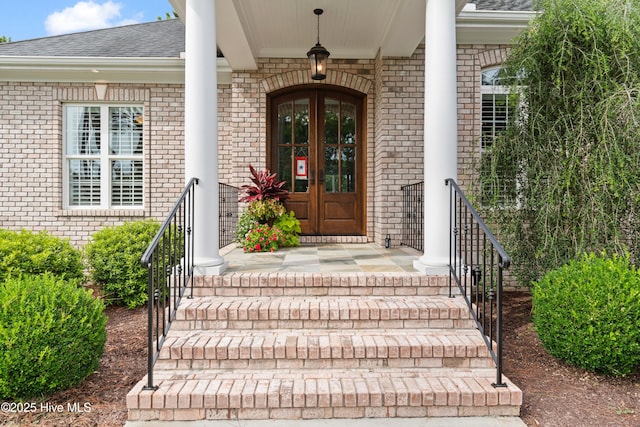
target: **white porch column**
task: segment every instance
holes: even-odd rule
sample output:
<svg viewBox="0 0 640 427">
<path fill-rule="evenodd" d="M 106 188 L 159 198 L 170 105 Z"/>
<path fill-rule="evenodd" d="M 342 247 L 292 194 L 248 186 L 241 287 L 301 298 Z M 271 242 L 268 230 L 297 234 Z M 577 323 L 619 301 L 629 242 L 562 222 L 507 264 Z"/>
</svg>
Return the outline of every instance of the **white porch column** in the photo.
<svg viewBox="0 0 640 427">
<path fill-rule="evenodd" d="M 195 229 L 194 257 L 196 266 L 196 274 L 221 274 L 226 268 L 227 264 L 219 254 L 219 200 L 218 177 L 218 123 L 217 100 L 217 56 L 216 39 L 215 0 L 186 0 L 186 35 L 185 82 L 185 176 L 187 181 L 192 177 L 199 177 L 199 184 L 196 189 L 194 230 Z"/>
<path fill-rule="evenodd" d="M 456 65 L 456 19 L 455 2 L 448 0 L 426 0 L 425 43 L 425 91 L 424 126 L 424 255 L 414 262 L 414 267 L 425 274 L 437 274 L 448 273 L 449 257 L 449 187 L 445 185 L 445 179 L 457 177 L 457 88 Z"/>
</svg>

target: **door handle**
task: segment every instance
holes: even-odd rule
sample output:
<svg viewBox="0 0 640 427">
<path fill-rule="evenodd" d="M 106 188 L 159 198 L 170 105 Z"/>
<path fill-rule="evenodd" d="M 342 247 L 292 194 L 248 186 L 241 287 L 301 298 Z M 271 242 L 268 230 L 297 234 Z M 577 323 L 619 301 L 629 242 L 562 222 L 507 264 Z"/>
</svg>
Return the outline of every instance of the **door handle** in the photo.
<svg viewBox="0 0 640 427">
<path fill-rule="evenodd" d="M 315 171 L 312 167 L 309 172 L 309 179 L 310 185 L 314 185 L 315 183 Z"/>
<path fill-rule="evenodd" d="M 319 170 L 319 178 L 318 176 L 319 183 L 324 183 L 325 178 L 324 175 L 324 170 Z"/>
</svg>

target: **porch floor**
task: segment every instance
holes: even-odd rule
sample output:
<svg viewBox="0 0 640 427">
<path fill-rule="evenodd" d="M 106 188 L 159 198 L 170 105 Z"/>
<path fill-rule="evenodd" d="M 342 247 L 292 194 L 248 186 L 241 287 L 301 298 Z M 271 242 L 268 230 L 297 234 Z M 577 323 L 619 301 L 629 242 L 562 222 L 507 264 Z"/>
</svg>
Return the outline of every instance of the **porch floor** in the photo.
<svg viewBox="0 0 640 427">
<path fill-rule="evenodd" d="M 228 273 L 241 272 L 322 272 L 332 273 L 347 272 L 415 272 L 413 261 L 419 258 L 422 254 L 418 251 L 408 247 L 391 248 L 387 249 L 373 243 L 333 243 L 329 244 L 306 244 L 293 248 L 282 248 L 272 253 L 244 253 L 242 249 L 234 244 L 221 249 L 221 255 L 229 262 Z"/>
</svg>

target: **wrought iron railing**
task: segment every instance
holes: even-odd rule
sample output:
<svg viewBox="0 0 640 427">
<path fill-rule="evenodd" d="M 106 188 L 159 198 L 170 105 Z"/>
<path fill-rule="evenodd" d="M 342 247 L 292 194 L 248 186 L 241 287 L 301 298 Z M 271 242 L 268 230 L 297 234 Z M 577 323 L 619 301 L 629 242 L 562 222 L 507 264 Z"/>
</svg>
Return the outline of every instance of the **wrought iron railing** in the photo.
<svg viewBox="0 0 640 427">
<path fill-rule="evenodd" d="M 402 195 L 402 232 L 401 245 L 408 246 L 421 251 L 423 250 L 424 242 L 424 182 L 417 183 L 408 185 L 401 187 Z"/>
<path fill-rule="evenodd" d="M 198 178 L 192 178 L 146 251 L 142 257 L 142 264 L 148 271 L 148 380 L 145 389 L 156 389 L 153 380 L 153 368 L 168 332 L 171 324 L 175 317 L 178 306 L 185 292 L 192 282 L 194 266 L 194 227 L 195 187 L 198 183 Z"/>
<path fill-rule="evenodd" d="M 230 244 L 234 241 L 238 218 L 238 203 L 239 189 L 230 185 L 219 183 L 219 247 L 221 248 Z"/>
<path fill-rule="evenodd" d="M 450 246 L 450 284 L 448 289 L 452 298 L 454 280 L 468 306 L 496 365 L 496 380 L 493 387 L 505 387 L 502 374 L 503 341 L 502 328 L 503 274 L 510 264 L 510 258 L 454 180 L 447 178 L 446 183 L 450 188 L 450 229 L 451 233 Z"/>
</svg>

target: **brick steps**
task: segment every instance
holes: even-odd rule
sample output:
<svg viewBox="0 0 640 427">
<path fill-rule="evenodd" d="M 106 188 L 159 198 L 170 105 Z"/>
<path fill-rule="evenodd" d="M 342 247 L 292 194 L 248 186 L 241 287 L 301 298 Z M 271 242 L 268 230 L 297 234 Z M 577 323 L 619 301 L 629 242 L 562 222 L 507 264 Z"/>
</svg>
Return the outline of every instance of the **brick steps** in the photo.
<svg viewBox="0 0 640 427">
<path fill-rule="evenodd" d="M 493 362 L 480 335 L 475 330 L 443 331 L 388 329 L 383 331 L 346 329 L 337 331 L 326 330 L 287 330 L 173 331 L 167 338 L 156 365 L 156 369 L 167 369 L 252 368 L 256 369 L 301 368 L 315 369 L 377 367 L 492 367 Z"/>
<path fill-rule="evenodd" d="M 496 380 L 493 361 L 462 298 L 449 298 L 448 277 L 430 277 L 417 273 L 232 273 L 213 277 L 198 277 L 194 283 L 194 299 L 183 299 L 154 368 L 154 380 L 157 390 L 142 390 L 146 377 L 126 395 L 130 421 L 232 419 L 299 419 L 473 416 L 518 416 L 522 400 L 522 392 L 505 378 L 508 387 L 495 388 L 490 384 Z"/>
<path fill-rule="evenodd" d="M 158 390 L 127 394 L 129 420 L 272 419 L 391 417 L 464 416 L 518 416 L 522 400 L 522 393 L 511 384 L 505 388 L 495 388 L 491 385 L 495 371 L 491 369 L 422 369 L 418 370 L 385 368 L 372 371 L 367 369 L 353 370 L 285 370 L 217 370 L 160 372 L 157 376 Z M 145 384 L 143 379 L 133 390 L 138 390 Z"/>
<path fill-rule="evenodd" d="M 359 297 L 274 297 L 260 296 L 237 299 L 226 297 L 204 297 L 184 300 L 172 329 L 176 330 L 203 329 L 272 329 L 293 328 L 306 329 L 329 328 L 355 328 L 359 329 L 378 328 L 474 328 L 474 324 L 462 299 L 445 296 Z"/>
</svg>

